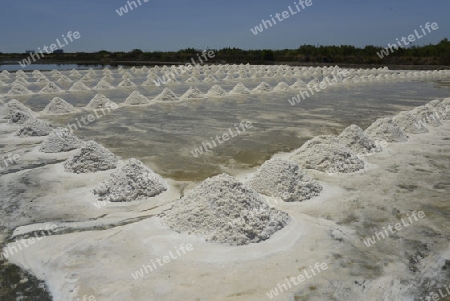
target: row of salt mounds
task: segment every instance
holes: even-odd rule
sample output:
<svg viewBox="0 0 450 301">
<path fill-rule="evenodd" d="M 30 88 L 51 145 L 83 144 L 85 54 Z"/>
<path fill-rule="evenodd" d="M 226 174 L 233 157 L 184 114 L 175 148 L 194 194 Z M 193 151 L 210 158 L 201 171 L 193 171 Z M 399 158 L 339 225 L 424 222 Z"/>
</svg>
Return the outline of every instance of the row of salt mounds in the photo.
<svg viewBox="0 0 450 301">
<path fill-rule="evenodd" d="M 46 114 L 66 114 L 73 113 L 79 111 L 79 109 L 77 109 L 72 105 L 64 100 L 64 99 L 58 97 L 54 97 L 50 102 L 44 109 L 42 112 Z"/>
<path fill-rule="evenodd" d="M 63 92 L 63 90 L 57 85 L 55 83 L 49 82 L 45 87 L 41 89 L 38 93 L 43 94 L 49 94 Z"/>
<path fill-rule="evenodd" d="M 393 117 L 393 122 L 399 126 L 402 131 L 409 134 L 413 134 L 428 133 L 429 131 L 426 127 L 419 124 L 417 119 L 408 111 L 402 111 Z"/>
<path fill-rule="evenodd" d="M 321 185 L 313 179 L 308 176 L 305 171 L 301 169 L 297 163 L 287 160 L 274 158 L 265 162 L 248 181 L 247 184 L 258 192 L 265 195 L 282 198 L 281 199 L 286 202 L 303 201 L 319 195 L 323 189 Z"/>
<path fill-rule="evenodd" d="M 408 140 L 408 137 L 405 133 L 397 124 L 393 122 L 392 118 L 387 117 L 378 119 L 370 126 L 366 129 L 365 133 L 372 138 L 376 140 L 384 140 L 387 142 L 403 142 Z"/>
<path fill-rule="evenodd" d="M 330 173 L 339 172 L 348 173 L 357 171 L 364 168 L 364 162 L 360 159 L 346 146 L 341 143 L 336 137 L 329 135 L 320 135 L 306 142 L 302 147 L 295 151 L 290 158 L 298 163 L 306 169 L 315 169 L 321 171 Z"/>
<path fill-rule="evenodd" d="M 74 154 L 67 159 L 64 164 L 65 170 L 70 172 L 77 173 L 87 173 L 100 171 L 112 169 L 116 168 L 116 164 L 118 160 L 116 156 L 107 149 L 94 141 L 90 140 L 81 148 Z"/>
<path fill-rule="evenodd" d="M 419 106 L 410 111 L 413 116 L 418 120 L 422 121 L 424 123 L 428 124 L 433 127 L 438 127 L 443 125 L 439 119 L 428 107 L 424 106 Z"/>
<path fill-rule="evenodd" d="M 164 88 L 164 90 L 158 95 L 153 99 L 156 101 L 163 101 L 165 102 L 170 101 L 174 101 L 179 100 L 179 98 L 172 90 L 168 88 Z"/>
<path fill-rule="evenodd" d="M 290 219 L 289 215 L 274 208 L 269 207 L 265 199 L 254 190 L 226 174 L 222 174 L 207 179 L 181 199 L 170 209 L 161 214 L 163 221 L 176 231 L 202 236 L 208 241 L 227 243 L 233 245 L 243 245 L 251 243 L 257 243 L 268 239 L 272 234 L 286 226 Z"/>
<path fill-rule="evenodd" d="M 47 123 L 41 120 L 33 118 L 31 118 L 26 121 L 23 125 L 16 133 L 16 135 L 21 137 L 34 136 L 46 136 L 50 134 L 52 130 L 51 126 Z"/>
<path fill-rule="evenodd" d="M 363 129 L 358 126 L 353 124 L 345 129 L 338 137 L 339 141 L 346 146 L 356 154 L 369 154 L 381 151 L 377 146 L 374 140 L 373 140 L 366 134 L 365 134 Z"/>
<path fill-rule="evenodd" d="M 192 86 L 190 86 L 189 90 L 183 94 L 180 98 L 181 99 L 194 99 L 203 98 L 205 97 L 204 93 L 197 88 Z"/>
<path fill-rule="evenodd" d="M 251 92 L 243 83 L 239 82 L 240 83 L 237 83 L 235 87 L 228 93 L 232 94 L 250 94 Z"/>
<path fill-rule="evenodd" d="M 206 93 L 207 96 L 216 97 L 220 96 L 224 96 L 228 94 L 220 85 L 213 85 L 211 89 Z"/>
<path fill-rule="evenodd" d="M 168 186 L 161 176 L 154 172 L 137 159 L 132 158 L 128 160 L 124 166 L 113 173 L 108 180 L 98 185 L 93 189 L 93 193 L 98 196 L 98 199 L 102 201 L 119 202 L 128 202 L 148 197 L 153 197 L 167 190 Z"/>
<path fill-rule="evenodd" d="M 112 108 L 115 106 L 117 106 L 117 104 L 112 101 L 104 95 L 99 93 L 95 95 L 86 107 L 87 108 L 94 109 L 109 108 L 107 107 Z"/>
<path fill-rule="evenodd" d="M 125 101 L 126 104 L 133 105 L 140 105 L 147 104 L 151 101 L 150 100 L 139 92 L 140 91 L 135 90 L 129 95 Z"/>
<path fill-rule="evenodd" d="M 58 128 L 53 131 L 50 134 L 42 143 L 39 149 L 41 152 L 48 153 L 55 153 L 71 151 L 80 147 L 83 145 L 83 142 L 77 137 L 67 128 Z"/>
</svg>

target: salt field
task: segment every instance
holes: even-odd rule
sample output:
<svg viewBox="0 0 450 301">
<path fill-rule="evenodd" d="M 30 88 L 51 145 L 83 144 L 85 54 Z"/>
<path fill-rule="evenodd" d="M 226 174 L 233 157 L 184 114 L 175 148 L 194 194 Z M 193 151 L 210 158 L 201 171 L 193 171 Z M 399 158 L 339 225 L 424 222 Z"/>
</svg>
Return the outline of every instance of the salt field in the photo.
<svg viewBox="0 0 450 301">
<path fill-rule="evenodd" d="M 387 68 L 353 69 L 335 67 L 294 67 L 282 65 L 222 65 L 198 65 L 163 85 L 157 81 L 175 66 L 69 70 L 0 72 L 0 146 L 4 155 L 0 170 L 2 249 L 2 293 L 5 300 L 111 300 L 324 300 L 419 300 L 450 284 L 449 161 L 450 71 L 394 71 Z"/>
</svg>

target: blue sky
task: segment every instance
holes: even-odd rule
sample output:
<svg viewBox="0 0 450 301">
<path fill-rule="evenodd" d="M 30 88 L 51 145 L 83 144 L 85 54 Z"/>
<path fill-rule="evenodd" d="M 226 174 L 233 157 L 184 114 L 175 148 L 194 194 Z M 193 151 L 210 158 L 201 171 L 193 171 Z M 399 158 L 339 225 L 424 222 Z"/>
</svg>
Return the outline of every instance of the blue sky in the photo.
<svg viewBox="0 0 450 301">
<path fill-rule="evenodd" d="M 141 1 L 142 5 L 122 16 L 117 15 L 116 10 L 127 4 L 127 0 L 0 0 L 0 52 L 22 52 L 27 49 L 35 49 L 52 44 L 58 38 L 70 31 L 80 31 L 81 38 L 64 47 L 65 52 L 85 51 L 89 52 L 102 50 L 117 51 L 129 51 L 136 48 L 146 51 L 163 50 L 175 50 L 191 47 L 202 49 L 207 48 L 238 47 L 244 49 L 283 49 L 287 48 L 294 49 L 303 44 L 337 45 L 348 44 L 357 46 L 374 45 L 385 46 L 389 43 L 394 43 L 395 39 L 411 34 L 427 22 L 438 22 L 439 29 L 418 40 L 415 44 L 420 45 L 437 42 L 446 37 L 450 38 L 450 0 L 379 0 L 375 1 L 359 0 L 312 0 L 313 5 L 255 36 L 250 30 L 261 23 L 262 19 L 269 19 L 269 15 L 288 10 L 288 6 L 294 7 L 295 0 L 230 0 L 224 1 L 188 0 Z"/>
</svg>

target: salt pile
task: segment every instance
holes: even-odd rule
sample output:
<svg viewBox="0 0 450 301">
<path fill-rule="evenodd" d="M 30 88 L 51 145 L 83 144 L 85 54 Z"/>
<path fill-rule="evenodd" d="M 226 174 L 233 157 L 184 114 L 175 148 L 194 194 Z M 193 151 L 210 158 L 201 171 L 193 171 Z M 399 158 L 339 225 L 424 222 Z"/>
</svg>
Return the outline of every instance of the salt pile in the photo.
<svg viewBox="0 0 450 301">
<path fill-rule="evenodd" d="M 300 79 L 296 81 L 291 87 L 293 89 L 302 89 L 306 87 L 306 83 Z"/>
<path fill-rule="evenodd" d="M 117 104 L 113 102 L 108 98 L 102 94 L 96 94 L 89 103 L 86 107 L 87 108 L 95 109 L 106 108 L 113 108 L 115 105 L 117 108 Z"/>
<path fill-rule="evenodd" d="M 321 185 L 307 175 L 304 170 L 302 170 L 296 162 L 274 158 L 264 163 L 248 181 L 247 184 L 258 192 L 265 195 L 282 198 L 281 199 L 286 202 L 303 201 L 319 195 L 323 189 Z"/>
<path fill-rule="evenodd" d="M 118 160 L 114 154 L 104 147 L 94 141 L 90 140 L 80 149 L 74 154 L 66 160 L 64 164 L 65 170 L 70 172 L 77 173 L 86 173 L 112 169 L 116 168 L 116 164 Z"/>
<path fill-rule="evenodd" d="M 11 89 L 7 92 L 7 95 L 21 95 L 32 94 L 32 92 L 26 88 L 26 87 L 21 84 L 13 84 Z"/>
<path fill-rule="evenodd" d="M 136 91 L 133 91 L 125 101 L 126 104 L 133 105 L 138 105 L 147 104 L 150 102 L 148 98 L 141 94 L 139 91 L 135 90 Z"/>
<path fill-rule="evenodd" d="M 400 129 L 406 133 L 413 134 L 426 133 L 430 131 L 425 127 L 425 126 L 418 123 L 418 121 L 410 112 L 406 111 L 403 111 L 393 117 L 393 121 L 400 127 Z"/>
<path fill-rule="evenodd" d="M 202 81 L 207 82 L 217 82 L 217 80 L 213 75 L 209 75 Z"/>
<path fill-rule="evenodd" d="M 314 169 L 328 173 L 341 172 L 345 173 L 354 172 L 364 168 L 364 162 L 360 159 L 347 147 L 340 142 L 336 137 L 327 135 L 320 135 L 306 142 L 302 147 L 295 151 L 291 157 L 291 159 L 295 161 L 305 168 L 310 169 Z"/>
<path fill-rule="evenodd" d="M 412 110 L 411 113 L 416 119 L 421 121 L 424 123 L 434 127 L 442 126 L 442 124 L 439 118 L 439 116 L 435 115 L 428 107 L 424 106 L 419 106 Z"/>
<path fill-rule="evenodd" d="M 58 128 L 51 132 L 45 141 L 43 141 L 39 149 L 41 152 L 48 153 L 55 153 L 71 151 L 80 147 L 83 145 L 83 142 L 79 139 L 72 133 L 70 132 L 68 128 Z"/>
<path fill-rule="evenodd" d="M 47 84 L 51 82 L 44 76 L 43 77 L 39 77 L 36 81 L 35 83 L 40 84 Z"/>
<path fill-rule="evenodd" d="M 399 142 L 408 141 L 408 136 L 401 129 L 398 125 L 393 122 L 392 118 L 380 118 L 375 121 L 370 127 L 366 129 L 365 133 L 375 140 L 384 140 L 388 142 Z"/>
<path fill-rule="evenodd" d="M 204 98 L 205 95 L 201 92 L 198 88 L 194 87 L 191 86 L 188 91 L 183 94 L 180 98 L 183 99 L 193 99 Z"/>
<path fill-rule="evenodd" d="M 101 79 L 98 83 L 94 88 L 96 90 L 110 90 L 115 88 L 108 82 L 104 79 Z"/>
<path fill-rule="evenodd" d="M 237 83 L 235 87 L 228 93 L 232 94 L 250 94 L 250 90 L 246 87 L 245 86 L 243 83 L 239 82 L 240 83 Z"/>
<path fill-rule="evenodd" d="M 268 92 L 272 90 L 272 88 L 269 84 L 265 82 L 261 82 L 257 87 L 252 90 L 255 92 Z"/>
<path fill-rule="evenodd" d="M 91 90 L 90 88 L 83 83 L 79 81 L 78 81 L 76 82 L 75 82 L 69 90 L 72 91 L 86 91 Z"/>
<path fill-rule="evenodd" d="M 170 89 L 168 88 L 164 88 L 164 90 L 158 95 L 153 99 L 156 101 L 174 101 L 179 100 L 178 96 Z"/>
<path fill-rule="evenodd" d="M 190 83 L 194 83 L 199 82 L 201 81 L 196 78 L 197 77 L 192 76 L 190 77 L 186 80 L 186 82 Z"/>
<path fill-rule="evenodd" d="M 286 226 L 290 219 L 287 214 L 276 209 L 269 207 L 264 198 L 251 188 L 244 185 L 229 175 L 221 174 L 207 179 L 177 202 L 172 208 L 162 214 L 163 221 L 176 231 L 203 236 L 208 241 L 227 243 L 233 245 L 243 245 L 251 243 L 257 243 L 268 239 L 272 234 Z"/>
<path fill-rule="evenodd" d="M 123 81 L 118 84 L 118 87 L 134 87 L 137 85 L 133 83 L 130 79 L 131 78 L 125 78 Z"/>
<path fill-rule="evenodd" d="M 8 122 L 13 123 L 19 124 L 23 124 L 27 121 L 34 118 L 33 117 L 33 116 L 28 113 L 25 112 L 20 110 L 13 110 L 11 114 Z"/>
<path fill-rule="evenodd" d="M 50 114 L 67 114 L 79 111 L 75 107 L 61 98 L 57 97 L 56 97 L 51 100 L 51 102 L 44 108 L 43 113 Z"/>
<path fill-rule="evenodd" d="M 213 85 L 211 89 L 205 94 L 208 96 L 213 96 L 211 97 L 220 96 L 224 96 L 228 94 L 220 85 Z"/>
<path fill-rule="evenodd" d="M 35 114 L 31 109 L 24 105 L 22 103 L 15 99 L 12 99 L 5 105 L 6 113 L 5 119 L 11 119 L 18 111 L 23 112 L 30 117 L 35 115 Z"/>
<path fill-rule="evenodd" d="M 55 83 L 49 82 L 44 88 L 39 91 L 40 94 L 48 94 L 62 92 L 64 91 L 58 86 Z"/>
<path fill-rule="evenodd" d="M 45 136 L 49 135 L 52 130 L 52 129 L 49 124 L 43 121 L 38 119 L 31 118 L 30 117 L 16 133 L 17 136 L 25 137 L 26 136 Z"/>
<path fill-rule="evenodd" d="M 359 126 L 353 124 L 345 129 L 338 137 L 339 141 L 350 149 L 357 154 L 368 154 L 380 151 L 375 142 L 368 136 L 364 132 Z"/>
<path fill-rule="evenodd" d="M 127 202 L 142 199 L 148 197 L 153 197 L 167 190 L 167 185 L 163 178 L 151 170 L 140 161 L 134 158 L 128 160 L 124 166 L 113 173 L 108 180 L 96 186 L 93 190 L 94 194 L 98 196 L 99 200 L 103 201 L 118 202 Z"/>
<path fill-rule="evenodd" d="M 287 91 L 291 90 L 290 86 L 286 83 L 282 81 L 278 83 L 277 86 L 274 87 L 274 91 Z"/>
</svg>

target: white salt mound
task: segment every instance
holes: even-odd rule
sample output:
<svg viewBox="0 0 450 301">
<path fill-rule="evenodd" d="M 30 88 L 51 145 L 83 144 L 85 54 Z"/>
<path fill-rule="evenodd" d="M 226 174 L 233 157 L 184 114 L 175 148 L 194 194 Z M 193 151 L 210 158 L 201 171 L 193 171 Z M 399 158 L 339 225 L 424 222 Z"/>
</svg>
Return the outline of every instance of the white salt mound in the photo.
<svg viewBox="0 0 450 301">
<path fill-rule="evenodd" d="M 186 81 L 186 82 L 191 83 L 200 82 L 200 80 L 193 76 L 189 77 Z"/>
<path fill-rule="evenodd" d="M 66 128 L 58 128 L 53 131 L 50 134 L 42 143 L 39 149 L 41 152 L 48 153 L 55 153 L 71 151 L 80 147 L 83 145 L 83 142 L 79 139 L 72 133 Z"/>
<path fill-rule="evenodd" d="M 198 88 L 194 87 L 191 86 L 188 91 L 187 91 L 179 98 L 184 99 L 193 99 L 204 98 L 205 95 L 201 92 Z"/>
<path fill-rule="evenodd" d="M 252 90 L 255 92 L 268 92 L 272 90 L 272 88 L 269 84 L 265 82 L 261 82 L 257 87 Z"/>
<path fill-rule="evenodd" d="M 125 78 L 123 81 L 118 84 L 118 87 L 134 87 L 137 85 L 133 83 L 130 79 L 131 78 Z"/>
<path fill-rule="evenodd" d="M 213 85 L 212 88 L 205 94 L 208 96 L 214 97 L 219 96 L 224 96 L 228 94 L 220 85 Z"/>
<path fill-rule="evenodd" d="M 16 135 L 21 137 L 34 136 L 46 136 L 50 134 L 52 130 L 52 129 L 49 124 L 43 121 L 38 119 L 31 118 L 24 122 L 22 127 L 16 132 Z"/>
<path fill-rule="evenodd" d="M 202 81 L 207 82 L 217 82 L 217 80 L 213 75 L 209 75 Z"/>
<path fill-rule="evenodd" d="M 278 85 L 274 87 L 274 91 L 287 91 L 291 90 L 291 87 L 286 83 L 282 81 L 277 84 Z"/>
<path fill-rule="evenodd" d="M 239 82 L 240 83 L 237 83 L 235 87 L 230 91 L 230 94 L 248 94 L 252 93 L 250 91 L 243 83 Z"/>
<path fill-rule="evenodd" d="M 115 88 L 108 82 L 104 79 L 101 79 L 98 83 L 94 88 L 96 90 L 110 90 Z"/>
<path fill-rule="evenodd" d="M 251 188 L 246 186 L 229 175 L 222 174 L 207 179 L 177 202 L 172 207 L 161 215 L 164 222 L 176 231 L 202 236 L 208 241 L 224 243 L 235 245 L 245 245 L 251 243 L 257 243 L 269 239 L 272 234 L 286 226 L 290 219 L 287 214 L 269 206 L 264 198 Z"/>
<path fill-rule="evenodd" d="M 94 141 L 90 140 L 80 149 L 74 154 L 66 160 L 64 164 L 65 170 L 70 172 L 77 173 L 88 173 L 112 169 L 116 168 L 116 164 L 118 160 L 114 154 L 104 147 Z"/>
<path fill-rule="evenodd" d="M 302 147 L 295 151 L 290 158 L 298 163 L 303 167 L 307 169 L 313 169 L 329 173 L 341 172 L 345 173 L 354 172 L 364 168 L 364 162 L 356 156 L 356 154 L 350 150 L 347 146 L 343 145 L 335 136 L 323 135 L 322 136 L 318 136 L 306 142 Z"/>
<path fill-rule="evenodd" d="M 26 114 L 30 116 L 34 116 L 35 114 L 32 110 L 17 100 L 15 99 L 11 99 L 5 106 L 6 112 L 5 119 L 11 119 L 16 113 L 18 111 L 24 112 Z"/>
<path fill-rule="evenodd" d="M 128 160 L 124 166 L 113 173 L 108 180 L 96 186 L 93 190 L 94 194 L 98 196 L 99 200 L 103 201 L 118 202 L 127 202 L 137 200 L 148 197 L 153 197 L 167 190 L 167 185 L 163 178 L 154 172 L 137 159 L 132 158 Z"/>
<path fill-rule="evenodd" d="M 392 118 L 380 118 L 375 121 L 371 126 L 366 129 L 365 133 L 373 139 L 378 140 L 384 140 L 387 142 L 402 142 L 408 140 L 408 136 L 401 129 L 397 124 L 393 122 Z"/>
<path fill-rule="evenodd" d="M 31 116 L 29 113 L 19 110 L 13 110 L 10 116 L 9 123 L 23 124 L 27 121 L 34 118 L 32 114 Z"/>
<path fill-rule="evenodd" d="M 67 114 L 79 111 L 75 107 L 61 98 L 57 97 L 56 97 L 51 100 L 51 102 L 44 108 L 43 113 L 50 114 Z"/>
<path fill-rule="evenodd" d="M 439 115 L 437 115 L 427 107 L 425 106 L 420 106 L 410 111 L 413 116 L 418 120 L 422 121 L 425 124 L 427 124 L 431 126 L 436 127 L 442 126 Z"/>
<path fill-rule="evenodd" d="M 40 94 L 48 94 L 62 92 L 64 91 L 58 86 L 55 83 L 49 82 L 44 88 L 39 91 Z"/>
<path fill-rule="evenodd" d="M 69 90 L 72 91 L 85 91 L 92 90 L 87 86 L 82 82 L 78 81 L 76 82 L 75 82 Z"/>
<path fill-rule="evenodd" d="M 305 171 L 301 169 L 297 163 L 287 160 L 274 158 L 265 162 L 248 181 L 247 184 L 258 192 L 262 194 L 274 197 L 278 197 L 287 202 L 303 201 L 319 195 L 323 189 L 321 185 L 307 175 Z"/>
<path fill-rule="evenodd" d="M 86 107 L 87 108 L 93 109 L 108 108 L 112 108 L 115 106 L 117 106 L 117 104 L 113 102 L 103 94 L 96 94 Z"/>
<path fill-rule="evenodd" d="M 159 101 L 174 101 L 179 100 L 178 96 L 170 89 L 168 88 L 164 88 L 164 90 L 158 95 L 154 98 L 154 100 Z"/>
<path fill-rule="evenodd" d="M 135 90 L 136 91 L 133 91 L 125 101 L 126 104 L 133 105 L 138 105 L 147 104 L 150 102 L 148 98 L 141 94 L 139 91 Z"/>
<path fill-rule="evenodd" d="M 393 117 L 393 121 L 400 127 L 400 129 L 406 133 L 413 134 L 426 133 L 430 131 L 423 125 L 418 122 L 418 121 L 410 112 L 406 111 L 403 111 Z"/>
<path fill-rule="evenodd" d="M 353 124 L 345 129 L 338 137 L 339 141 L 350 149 L 357 154 L 368 154 L 381 151 L 376 144 L 374 140 L 373 140 L 367 135 L 364 132 L 359 126 Z"/>
<path fill-rule="evenodd" d="M 6 93 L 9 95 L 21 95 L 32 94 L 32 92 L 26 88 L 26 87 L 21 84 L 13 84 L 11 89 Z"/>
</svg>

